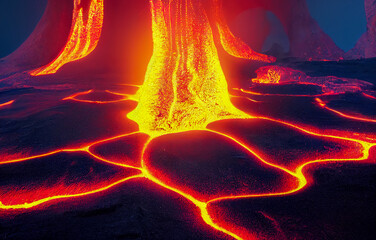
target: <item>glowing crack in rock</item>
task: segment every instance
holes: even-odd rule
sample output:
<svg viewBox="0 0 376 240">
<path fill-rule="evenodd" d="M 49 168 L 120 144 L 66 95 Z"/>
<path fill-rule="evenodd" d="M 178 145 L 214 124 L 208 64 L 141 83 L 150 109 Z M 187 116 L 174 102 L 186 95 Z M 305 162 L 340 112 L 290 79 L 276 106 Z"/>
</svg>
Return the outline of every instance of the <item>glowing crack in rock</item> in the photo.
<svg viewBox="0 0 376 240">
<path fill-rule="evenodd" d="M 96 107 L 102 107 L 124 101 L 138 101 L 138 107 L 127 116 L 139 124 L 139 131 L 129 132 L 93 141 L 80 143 L 80 147 L 63 147 L 43 153 L 0 158 L 0 166 L 2 171 L 25 164 L 40 164 L 45 161 L 53 165 L 60 161 L 69 168 L 75 165 L 70 163 L 70 159 L 79 157 L 81 162 L 90 162 L 86 175 L 77 177 L 73 171 L 62 172 L 58 170 L 49 180 L 55 183 L 48 186 L 34 182 L 22 186 L 23 182 L 1 185 L 0 194 L 0 208 L 4 211 L 21 211 L 25 209 L 36 209 L 64 200 L 81 198 L 104 192 L 138 178 L 148 179 L 151 183 L 177 194 L 188 201 L 199 210 L 201 219 L 209 226 L 230 239 L 258 239 L 258 233 L 244 230 L 226 223 L 223 217 L 213 214 L 211 207 L 216 203 L 229 200 L 280 197 L 291 195 L 307 188 L 314 179 L 305 171 L 308 166 L 319 166 L 326 163 L 370 160 L 370 149 L 376 147 L 376 138 L 363 139 L 357 138 L 345 131 L 332 132 L 268 117 L 250 116 L 234 107 L 230 99 L 225 78 L 218 57 L 209 21 L 199 0 L 150 0 L 153 24 L 154 52 L 147 70 L 144 84 L 135 96 L 106 90 L 97 95 L 98 91 L 90 90 L 76 93 L 60 100 L 80 105 L 92 104 Z M 250 139 L 251 131 L 242 124 L 253 126 L 259 122 L 273 126 L 273 134 L 280 133 L 275 127 L 284 132 L 279 139 L 272 139 L 283 148 L 283 137 L 296 134 L 305 147 L 313 142 L 310 150 L 270 152 Z M 165 165 L 157 165 L 168 159 L 168 155 L 174 157 L 174 163 L 194 161 L 199 176 L 186 175 L 182 178 Z M 282 68 L 268 67 L 266 71 L 265 81 L 259 78 L 259 83 L 280 84 L 284 81 Z M 336 85 L 339 91 L 327 90 L 325 94 L 341 94 L 343 89 L 362 91 L 363 87 L 345 82 Z M 259 180 L 251 174 L 260 172 L 277 181 Z M 262 215 L 280 229 L 278 221 L 262 211 Z M 211 166 L 215 165 L 214 176 L 206 169 L 201 167 L 201 163 Z M 201 150 L 207 154 L 196 152 L 197 146 L 205 145 L 209 142 L 215 142 Z M 316 103 L 325 109 L 327 104 L 317 97 Z M 267 131 L 262 129 L 253 134 L 262 135 Z M 193 182 L 195 178 L 205 178 L 205 181 Z M 366 121 L 359 118 L 350 118 L 351 121 Z M 236 43 L 234 53 L 241 51 Z M 363 94 L 373 100 L 373 95 Z M 68 186 L 64 182 L 73 179 Z M 223 153 L 227 158 L 216 156 Z M 252 104 L 262 104 L 259 100 Z M 349 117 L 339 113 L 339 117 Z M 172 145 L 180 147 L 168 149 Z M 22 174 L 22 167 L 17 173 Z M 226 180 L 236 184 L 231 185 Z M 220 166 L 227 166 L 223 170 Z"/>
<path fill-rule="evenodd" d="M 376 123 L 376 119 L 367 118 L 363 116 L 353 116 L 342 112 L 329 107 L 324 101 L 319 98 L 315 98 L 315 99 L 318 104 L 318 105 L 327 110 L 332 112 L 345 118 L 361 121 L 367 122 Z"/>
<path fill-rule="evenodd" d="M 15 100 L 12 100 L 7 102 L 1 103 L 0 104 L 0 108 L 2 108 L 8 106 L 9 106 L 14 103 Z"/>
<path fill-rule="evenodd" d="M 120 135 L 86 144 L 86 146 L 76 149 L 59 149 L 48 153 L 4 161 L 0 163 L 1 166 L 9 166 L 16 163 L 23 164 L 48 157 L 52 158 L 58 154 L 62 154 L 85 153 L 92 158 L 122 168 L 133 170 L 133 172 L 125 173 L 129 176 L 122 178 L 121 175 L 116 175 L 113 180 L 108 180 L 101 182 L 97 182 L 89 187 L 78 183 L 68 188 L 58 185 L 47 188 L 43 186 L 29 191 L 27 187 L 19 190 L 15 187 L 2 189 L 6 192 L 0 192 L 1 198 L 0 205 L 0 209 L 9 210 L 34 208 L 53 201 L 77 198 L 102 192 L 135 178 L 146 178 L 158 185 L 163 187 L 178 194 L 192 202 L 201 212 L 201 216 L 206 223 L 215 229 L 228 235 L 236 239 L 251 239 L 247 237 L 243 237 L 236 233 L 236 229 L 233 229 L 221 224 L 221 219 L 215 218 L 209 214 L 208 209 L 209 205 L 219 201 L 235 199 L 281 196 L 292 194 L 306 187 L 309 183 L 304 171 L 305 167 L 312 164 L 342 161 L 359 161 L 368 159 L 370 149 L 376 146 L 375 142 L 368 142 L 351 138 L 345 136 L 337 136 L 328 134 L 311 129 L 307 129 L 293 124 L 275 119 L 258 117 L 253 120 L 270 121 L 310 137 L 317 137 L 346 144 L 352 144 L 354 153 L 345 157 L 340 154 L 335 155 L 331 154 L 332 158 L 321 158 L 310 160 L 298 160 L 298 164 L 294 163 L 291 167 L 284 166 L 268 159 L 259 154 L 259 150 L 245 141 L 245 140 L 233 133 L 223 133 L 216 130 L 205 129 L 205 131 L 212 134 L 217 134 L 221 137 L 226 138 L 258 160 L 260 164 L 266 167 L 280 171 L 297 180 L 295 181 L 283 183 L 284 190 L 275 192 L 224 195 L 214 197 L 204 200 L 200 200 L 199 194 L 192 192 L 188 186 L 179 186 L 170 181 L 162 180 L 165 178 L 155 174 L 154 168 L 148 159 L 145 155 L 152 140 L 157 140 L 161 137 L 146 139 L 142 140 L 143 147 L 135 147 L 139 153 L 133 161 L 138 161 L 140 164 L 129 164 L 126 159 L 111 159 L 105 156 L 101 156 L 97 148 L 105 144 L 110 144 L 115 141 L 121 140 L 121 141 L 140 133 L 136 132 Z M 79 102 L 84 105 L 87 102 Z M 24 199 L 28 199 L 26 203 Z"/>
<path fill-rule="evenodd" d="M 68 40 L 63 50 L 55 60 L 47 65 L 32 71 L 29 73 L 33 76 L 46 75 L 56 73 L 62 66 L 70 62 L 76 61 L 85 57 L 91 53 L 96 47 L 100 38 L 102 29 L 104 14 L 104 0 L 91 0 L 90 6 L 86 18 L 84 9 L 81 4 L 81 0 L 74 0 L 74 7 L 71 31 L 69 35 Z"/>
<path fill-rule="evenodd" d="M 134 100 L 134 99 L 133 95 L 128 94 L 118 93 L 107 90 L 103 92 L 95 91 L 93 89 L 88 91 L 80 92 L 76 93 L 70 96 L 64 98 L 61 100 L 69 100 L 73 101 L 89 103 L 98 104 L 104 104 L 115 103 L 130 100 Z M 104 97 L 108 99 L 104 100 L 94 100 L 91 98 L 96 98 L 100 99 Z M 96 94 L 99 96 L 87 96 L 90 95 L 94 95 L 92 94 Z"/>
</svg>

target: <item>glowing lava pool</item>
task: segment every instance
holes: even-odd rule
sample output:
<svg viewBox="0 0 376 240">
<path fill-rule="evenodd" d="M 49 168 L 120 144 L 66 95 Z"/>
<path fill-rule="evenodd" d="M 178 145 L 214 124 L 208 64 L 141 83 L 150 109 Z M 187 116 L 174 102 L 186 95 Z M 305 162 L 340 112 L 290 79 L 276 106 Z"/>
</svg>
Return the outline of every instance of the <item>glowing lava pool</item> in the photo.
<svg viewBox="0 0 376 240">
<path fill-rule="evenodd" d="M 375 60 L 285 62 L 253 50 L 232 32 L 226 22 L 223 3 L 219 0 L 152 0 L 142 5 L 133 20 L 141 17 L 146 5 L 151 9 L 151 23 L 153 47 L 150 62 L 141 71 L 146 71 L 144 82 L 132 78 L 130 73 L 124 77 L 123 66 L 116 72 L 115 63 L 105 58 L 117 40 L 111 33 L 118 32 L 109 26 L 120 18 L 112 17 L 123 5 L 101 0 L 74 0 L 70 6 L 71 14 L 64 45 L 53 57 L 36 68 L 13 69 L 1 75 L 0 84 L 0 239 L 256 239 L 278 240 L 283 239 L 373 239 L 376 235 L 374 227 L 376 159 L 376 94 L 374 85 L 376 74 L 373 69 Z M 247 70 L 254 78 L 232 81 L 221 61 L 223 55 L 238 58 L 244 68 L 244 62 L 257 62 L 263 66 L 256 71 Z M 341 68 L 347 64 L 354 65 L 351 74 L 339 73 L 335 76 L 323 67 Z M 121 52 L 116 48 L 114 56 Z"/>
</svg>

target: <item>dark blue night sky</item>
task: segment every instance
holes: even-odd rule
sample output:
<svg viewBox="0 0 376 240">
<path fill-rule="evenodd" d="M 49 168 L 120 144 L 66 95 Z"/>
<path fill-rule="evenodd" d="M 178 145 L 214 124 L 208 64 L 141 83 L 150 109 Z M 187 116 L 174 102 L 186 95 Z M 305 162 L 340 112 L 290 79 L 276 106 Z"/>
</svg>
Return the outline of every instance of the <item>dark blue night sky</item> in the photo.
<svg viewBox="0 0 376 240">
<path fill-rule="evenodd" d="M 312 16 L 313 16 L 325 32 L 330 35 L 336 44 L 344 50 L 347 51 L 351 49 L 366 30 L 366 19 L 364 5 L 364 0 L 307 0 Z"/>
<path fill-rule="evenodd" d="M 307 0 L 312 16 L 316 19 L 325 32 L 329 34 L 337 44 L 340 47 L 346 51 L 352 48 L 356 42 L 366 29 L 366 23 L 364 7 L 364 0 Z M 9 54 L 22 44 L 31 32 L 38 22 L 46 6 L 47 0 L 0 0 L 0 58 Z"/>
<path fill-rule="evenodd" d="M 47 4 L 47 0 L 0 0 L 0 57 L 3 57 L 9 54 L 22 44 L 31 33 L 37 24 L 41 17 Z"/>
</svg>

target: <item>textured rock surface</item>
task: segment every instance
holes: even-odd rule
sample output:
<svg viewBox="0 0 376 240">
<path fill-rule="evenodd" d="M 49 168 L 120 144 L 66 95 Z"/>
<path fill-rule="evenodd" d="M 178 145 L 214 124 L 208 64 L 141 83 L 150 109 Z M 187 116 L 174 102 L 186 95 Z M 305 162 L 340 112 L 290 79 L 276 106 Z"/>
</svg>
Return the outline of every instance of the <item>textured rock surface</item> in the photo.
<svg viewBox="0 0 376 240">
<path fill-rule="evenodd" d="M 260 68 L 256 71 L 257 75 L 257 78 L 251 80 L 255 83 L 262 84 L 289 84 L 294 83 L 320 86 L 322 89 L 322 93 L 327 93 L 336 94 L 348 92 L 356 92 L 368 90 L 372 89 L 375 86 L 371 83 L 367 82 L 356 79 L 346 78 L 341 78 L 333 76 L 322 76 L 312 77 L 308 75 L 301 71 L 286 67 L 276 66 L 265 66 Z"/>
<path fill-rule="evenodd" d="M 131 0 L 127 1 L 111 1 L 105 0 L 105 20 L 101 39 L 96 50 L 82 62 L 78 62 L 73 66 L 63 67 L 70 73 L 84 69 L 109 69 L 126 74 L 136 80 L 141 82 L 152 50 L 148 1 Z M 224 1 L 225 11 L 230 19 L 249 9 L 261 8 L 274 13 L 281 22 L 288 36 L 291 48 L 288 56 L 316 60 L 337 60 L 345 54 L 320 27 L 310 14 L 306 2 L 301 0 L 234 0 L 236 4 L 232 1 Z M 65 45 L 71 27 L 73 4 L 73 0 L 49 0 L 45 13 L 36 28 L 30 36 L 14 53 L 0 60 L 0 76 L 5 77 L 17 72 L 31 70 L 47 64 L 55 58 Z M 376 0 L 366 0 L 366 5 L 368 25 L 368 30 L 359 41 L 356 47 L 346 54 L 347 58 L 353 58 L 376 57 L 376 19 L 375 15 L 376 9 Z M 85 0 L 82 4 L 86 4 L 89 0 Z M 128 54 L 119 54 L 121 52 Z"/>
<path fill-rule="evenodd" d="M 365 51 L 365 57 L 368 58 L 372 57 L 376 57 L 376 0 L 367 0 L 365 1 L 367 20 L 368 24 L 367 25 L 367 32 L 368 44 Z"/>
<path fill-rule="evenodd" d="M 14 72 L 28 70 L 45 65 L 54 59 L 59 53 L 65 45 L 70 29 L 72 20 L 73 4 L 73 0 L 49 0 L 43 16 L 35 29 L 26 41 L 14 52 L 8 56 L 0 60 L 1 64 L 0 69 L 0 75 L 7 75 Z"/>
<path fill-rule="evenodd" d="M 252 1 L 246 0 L 237 0 L 235 5 L 232 1 L 224 1 L 226 11 L 228 11 L 228 18 L 233 18 L 240 13 L 248 9 L 255 8 L 262 8 L 275 14 L 279 19 L 284 27 L 289 39 L 291 48 L 290 51 L 290 56 L 304 59 L 323 60 L 321 59 L 333 60 L 337 60 L 342 57 L 344 53 L 324 31 L 320 27 L 316 21 L 312 18 L 305 0 L 300 0 L 256 0 Z"/>
</svg>

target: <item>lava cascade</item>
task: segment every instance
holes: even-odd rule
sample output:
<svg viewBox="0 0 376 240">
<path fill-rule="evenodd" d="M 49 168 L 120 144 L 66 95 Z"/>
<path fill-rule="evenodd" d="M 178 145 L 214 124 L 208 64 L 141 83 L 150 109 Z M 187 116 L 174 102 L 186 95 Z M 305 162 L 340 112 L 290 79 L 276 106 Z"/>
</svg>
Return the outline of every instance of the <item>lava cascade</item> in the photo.
<svg viewBox="0 0 376 240">
<path fill-rule="evenodd" d="M 29 183 L 24 187 L 23 182 L 10 186 L 6 182 L 0 193 L 0 210 L 14 211 L 47 206 L 51 203 L 68 199 L 73 199 L 100 193 L 136 178 L 144 178 L 164 189 L 175 193 L 191 202 L 200 212 L 200 216 L 205 223 L 229 239 L 263 239 L 257 235 L 263 230 L 243 230 L 226 222 L 224 216 L 218 215 L 212 210 L 216 203 L 243 199 L 281 197 L 294 194 L 310 186 L 312 181 L 305 168 L 309 166 L 335 162 L 345 162 L 370 160 L 370 151 L 376 146 L 374 138 L 367 137 L 366 139 L 350 138 L 349 132 L 334 132 L 256 115 L 248 115 L 239 110 L 231 103 L 224 74 L 220 64 L 211 26 L 217 26 L 223 47 L 230 55 L 253 60 L 271 61 L 275 59 L 254 52 L 231 33 L 220 14 L 220 5 L 209 5 L 216 8 L 215 24 L 211 24 L 203 3 L 199 0 L 150 0 L 154 43 L 154 52 L 146 73 L 145 82 L 136 96 L 111 91 L 99 92 L 92 90 L 76 93 L 60 100 L 80 104 L 112 104 L 127 100 L 138 101 L 138 107 L 128 116 L 139 124 L 140 131 L 123 133 L 119 135 L 84 142 L 79 146 L 73 147 L 66 146 L 37 155 L 22 154 L 0 160 L 1 167 L 19 167 L 12 164 L 43 164 L 44 160 L 56 167 L 54 160 L 65 155 L 64 164 L 70 165 L 70 159 L 79 157 L 83 162 L 92 162 L 100 168 L 108 169 L 113 176 L 110 180 L 106 172 L 89 170 L 89 176 L 97 174 L 97 178 L 83 183 L 70 172 L 59 177 L 53 173 L 56 184 L 50 187 Z M 273 189 L 267 186 L 265 191 L 257 191 L 254 184 L 246 184 L 248 180 L 255 180 L 248 174 L 243 182 L 238 175 L 230 176 L 244 186 L 239 193 L 230 188 L 225 188 L 211 178 L 207 177 L 211 185 L 206 187 L 203 182 L 198 181 L 198 186 L 185 184 L 183 180 L 196 178 L 192 176 L 180 179 L 174 179 L 167 169 L 157 168 L 154 164 L 167 159 L 153 156 L 154 150 L 161 149 L 168 153 L 172 144 L 179 143 L 175 139 L 192 133 L 182 133 L 166 136 L 160 136 L 181 131 L 196 130 L 197 137 L 196 145 L 202 146 L 202 134 L 208 137 L 218 139 L 228 147 L 232 146 L 250 158 L 242 162 L 253 162 L 264 168 L 283 174 L 282 188 Z M 322 152 L 314 148 L 306 150 L 293 151 L 282 149 L 276 154 L 251 140 L 252 130 L 246 130 L 245 125 L 256 126 L 258 120 L 262 127 L 255 133 L 259 136 L 267 132 L 266 126 L 278 126 L 286 132 L 279 140 L 274 137 L 275 127 L 268 129 L 274 135 L 265 135 L 264 139 L 270 139 L 285 149 L 283 137 L 293 133 L 310 143 L 314 139 L 321 140 L 323 147 L 336 146 L 340 151 L 336 152 L 326 151 Z M 75 2 L 75 10 L 80 9 L 78 14 L 74 18 L 74 26 L 68 44 L 58 58 L 50 66 L 63 66 L 57 62 L 63 59 L 73 59 L 77 56 L 83 57 L 95 48 L 91 41 L 89 20 L 84 25 L 83 12 L 79 0 Z M 282 84 L 288 79 L 298 82 L 302 77 L 307 82 L 322 85 L 318 78 L 310 78 L 290 69 L 278 67 L 265 67 L 253 83 Z M 175 157 L 181 153 L 186 157 L 191 152 L 183 140 L 180 144 L 185 151 L 169 155 L 174 157 L 175 163 L 183 158 Z M 93 15 L 100 5 L 103 12 L 103 2 L 92 0 L 89 13 Z M 323 88 L 323 92 L 329 95 L 342 93 L 344 82 L 338 92 L 332 90 L 337 88 Z M 69 188 L 58 183 L 66 179 L 76 179 Z M 227 120 L 206 126 L 214 121 L 232 118 L 253 118 L 249 120 Z M 346 89 L 362 91 L 358 82 L 356 86 L 346 84 Z M 326 103 L 317 97 L 316 101 L 322 108 L 326 107 Z M 351 120 L 371 122 L 362 118 L 351 117 Z M 12 107 L 13 100 L 0 105 Z M 231 160 L 229 169 L 240 162 Z M 213 151 L 207 153 L 217 152 L 218 144 L 213 144 Z M 262 101 L 254 101 L 257 105 L 263 108 Z M 214 163 L 216 169 L 224 173 L 219 165 Z M 198 166 L 198 170 L 206 171 L 204 166 Z M 238 166 L 242 173 L 245 165 Z M 210 4 L 217 4 L 217 1 L 210 0 Z M 160 147 L 164 139 L 166 147 Z M 278 223 L 266 214 L 266 218 Z M 194 142 L 188 138 L 187 144 Z M 339 114 L 341 118 L 349 116 Z M 192 147 L 193 151 L 198 151 L 196 147 Z M 365 94 L 370 99 L 374 96 Z M 291 162 L 285 161 L 290 156 Z M 222 159 L 229 160 L 221 154 Z M 224 184 L 233 182 L 226 180 Z M 283 152 L 286 158 L 280 156 Z M 255 167 L 250 170 L 255 173 Z M 209 196 L 211 190 L 214 194 Z"/>
<path fill-rule="evenodd" d="M 137 108 L 127 116 L 139 124 L 141 131 L 158 135 L 164 132 L 179 132 L 189 130 L 204 129 L 208 123 L 222 119 L 248 117 L 233 106 L 228 93 L 226 78 L 221 67 L 208 15 L 202 1 L 194 0 L 176 0 L 172 1 L 158 0 L 151 0 L 151 5 L 154 48 L 152 57 L 148 67 L 143 86 L 138 93 L 139 103 Z M 255 52 L 234 36 L 218 14 L 216 20 L 224 48 L 232 55 L 244 58 L 270 62 L 275 59 Z M 216 1 L 209 1 L 211 7 L 220 8 Z"/>
<path fill-rule="evenodd" d="M 87 19 L 85 19 L 84 8 L 81 0 L 75 0 L 73 14 L 71 31 L 69 35 L 67 43 L 62 51 L 56 59 L 47 65 L 35 70 L 31 71 L 30 75 L 35 76 L 44 75 L 56 73 L 61 67 L 67 63 L 81 59 L 90 54 L 96 47 L 100 38 L 102 29 L 104 14 L 104 4 L 103 0 L 92 0 L 87 15 Z"/>
</svg>

